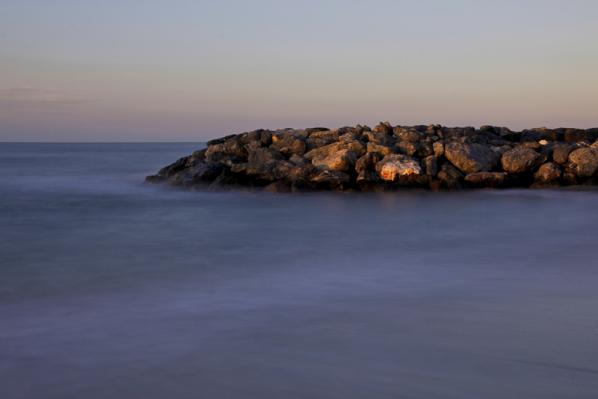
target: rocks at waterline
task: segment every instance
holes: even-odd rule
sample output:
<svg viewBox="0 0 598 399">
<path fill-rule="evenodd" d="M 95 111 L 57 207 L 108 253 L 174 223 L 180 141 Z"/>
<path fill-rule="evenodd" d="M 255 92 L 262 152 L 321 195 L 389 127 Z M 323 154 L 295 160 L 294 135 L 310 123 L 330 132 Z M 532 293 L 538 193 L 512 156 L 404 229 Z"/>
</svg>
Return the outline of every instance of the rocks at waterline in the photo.
<svg viewBox="0 0 598 399">
<path fill-rule="evenodd" d="M 441 189 L 529 187 L 553 187 L 569 185 L 598 185 L 598 128 L 584 130 L 563 128 L 556 129 L 538 128 L 516 132 L 504 127 L 484 126 L 478 129 L 471 127 L 446 127 L 438 125 L 396 126 L 383 122 L 372 129 L 366 126 L 344 127 L 337 129 L 318 128 L 303 129 L 259 130 L 228 136 L 207 142 L 207 147 L 177 161 L 145 179 L 149 182 L 185 187 L 206 187 L 212 189 L 231 187 L 245 187 L 275 191 L 340 190 L 369 191 L 416 187 L 436 190 Z"/>
</svg>

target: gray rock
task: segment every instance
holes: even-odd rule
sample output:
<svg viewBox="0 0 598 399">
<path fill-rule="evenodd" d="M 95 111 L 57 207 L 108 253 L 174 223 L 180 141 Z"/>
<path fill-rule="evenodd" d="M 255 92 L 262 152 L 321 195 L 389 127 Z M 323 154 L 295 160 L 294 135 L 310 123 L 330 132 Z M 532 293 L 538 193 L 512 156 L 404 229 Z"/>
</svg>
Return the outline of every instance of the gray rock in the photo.
<svg viewBox="0 0 598 399">
<path fill-rule="evenodd" d="M 542 156 L 533 149 L 520 146 L 506 152 L 502 155 L 501 162 L 503 170 L 508 173 L 517 174 L 530 172 L 537 168 L 542 161 Z"/>
<path fill-rule="evenodd" d="M 490 171 L 498 164 L 499 157 L 496 153 L 486 146 L 479 144 L 468 144 L 456 142 L 451 142 L 445 146 L 445 156 L 451 163 L 464 173 L 468 174 L 483 171 Z"/>
</svg>

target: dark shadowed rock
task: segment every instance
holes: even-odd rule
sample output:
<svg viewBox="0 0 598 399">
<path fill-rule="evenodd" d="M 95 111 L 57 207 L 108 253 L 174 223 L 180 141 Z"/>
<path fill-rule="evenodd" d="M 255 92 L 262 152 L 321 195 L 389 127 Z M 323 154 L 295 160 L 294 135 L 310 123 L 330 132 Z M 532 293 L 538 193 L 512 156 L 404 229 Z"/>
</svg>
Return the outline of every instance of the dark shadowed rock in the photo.
<svg viewBox="0 0 598 399">
<path fill-rule="evenodd" d="M 431 155 L 423 159 L 423 161 L 424 169 L 427 176 L 434 177 L 437 175 L 438 171 L 437 161 L 437 157 L 433 155 Z"/>
<path fill-rule="evenodd" d="M 378 144 L 372 142 L 368 142 L 367 145 L 367 151 L 368 153 L 377 152 L 382 154 L 385 155 L 391 154 L 392 152 L 393 151 L 391 147 L 386 146 Z"/>
<path fill-rule="evenodd" d="M 395 146 L 398 152 L 402 154 L 410 156 L 414 156 L 419 150 L 419 143 L 406 141 L 402 141 L 395 144 Z"/>
<path fill-rule="evenodd" d="M 162 178 L 166 178 L 173 175 L 178 172 L 186 168 L 187 162 L 189 159 L 189 157 L 182 157 L 173 163 L 161 169 L 160 170 L 157 175 L 150 177 L 155 179 Z"/>
<path fill-rule="evenodd" d="M 477 173 L 472 173 L 465 176 L 465 181 L 470 187 L 483 188 L 495 188 L 502 187 L 505 183 L 505 181 L 507 174 L 503 172 L 475 172 Z"/>
<path fill-rule="evenodd" d="M 349 185 L 350 179 L 349 175 L 345 173 L 336 170 L 324 169 L 315 172 L 310 178 L 310 182 L 314 184 L 316 188 L 335 189 L 343 189 Z"/>
<path fill-rule="evenodd" d="M 444 142 L 442 141 L 435 141 L 433 144 L 433 149 L 434 155 L 438 158 L 442 157 L 444 154 Z"/>
<path fill-rule="evenodd" d="M 376 164 L 381 161 L 384 157 L 383 153 L 377 152 L 368 152 L 357 160 L 355 167 L 355 170 L 357 174 L 356 183 L 361 186 L 376 183 L 380 180 L 376 171 Z"/>
<path fill-rule="evenodd" d="M 467 174 L 483 171 L 490 171 L 496 166 L 499 158 L 497 154 L 488 147 L 480 144 L 468 144 L 456 142 L 451 142 L 445 146 L 445 155 L 448 160 L 461 171 Z"/>
<path fill-rule="evenodd" d="M 441 187 L 447 189 L 458 189 L 462 187 L 463 175 L 456 167 L 448 163 L 442 165 L 441 169 L 438 173 L 438 178 L 441 183 Z"/>
</svg>

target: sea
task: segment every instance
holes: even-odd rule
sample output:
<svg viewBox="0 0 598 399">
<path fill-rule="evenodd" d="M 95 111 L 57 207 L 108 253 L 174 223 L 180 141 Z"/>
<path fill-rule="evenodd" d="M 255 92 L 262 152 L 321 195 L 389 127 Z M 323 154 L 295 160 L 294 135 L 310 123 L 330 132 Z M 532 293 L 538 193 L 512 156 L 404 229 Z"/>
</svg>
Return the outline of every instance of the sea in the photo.
<svg viewBox="0 0 598 399">
<path fill-rule="evenodd" d="M 144 177 L 204 145 L 200 143 L 139 143 L 99 144 L 0 143 L 0 399 L 111 399 L 194 398 L 221 399 L 480 398 L 598 398 L 598 190 L 492 190 L 449 192 L 404 191 L 381 193 L 325 193 L 279 194 L 262 192 L 187 190 L 144 184 Z"/>
</svg>

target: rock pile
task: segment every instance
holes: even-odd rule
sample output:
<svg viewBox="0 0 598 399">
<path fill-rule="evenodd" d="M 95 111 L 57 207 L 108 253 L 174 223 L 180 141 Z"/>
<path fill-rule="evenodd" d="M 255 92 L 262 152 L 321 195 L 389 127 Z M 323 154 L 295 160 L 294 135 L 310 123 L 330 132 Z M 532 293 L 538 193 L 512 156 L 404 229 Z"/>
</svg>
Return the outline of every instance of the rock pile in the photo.
<svg viewBox="0 0 598 399">
<path fill-rule="evenodd" d="M 484 126 L 478 129 L 471 127 L 451 128 L 438 125 L 404 126 L 393 126 L 386 122 L 379 124 L 372 129 L 366 126 L 346 127 L 331 130 L 326 128 L 259 130 L 228 136 L 207 142 L 207 147 L 177 161 L 161 170 L 155 175 L 146 177 L 148 182 L 164 182 L 174 186 L 219 188 L 226 186 L 261 188 L 271 191 L 348 190 L 370 191 L 412 187 L 439 189 L 529 187 L 555 187 L 567 185 L 598 185 L 598 128 L 584 130 L 567 128 L 552 129 L 538 128 L 516 132 L 504 127 Z"/>
</svg>

